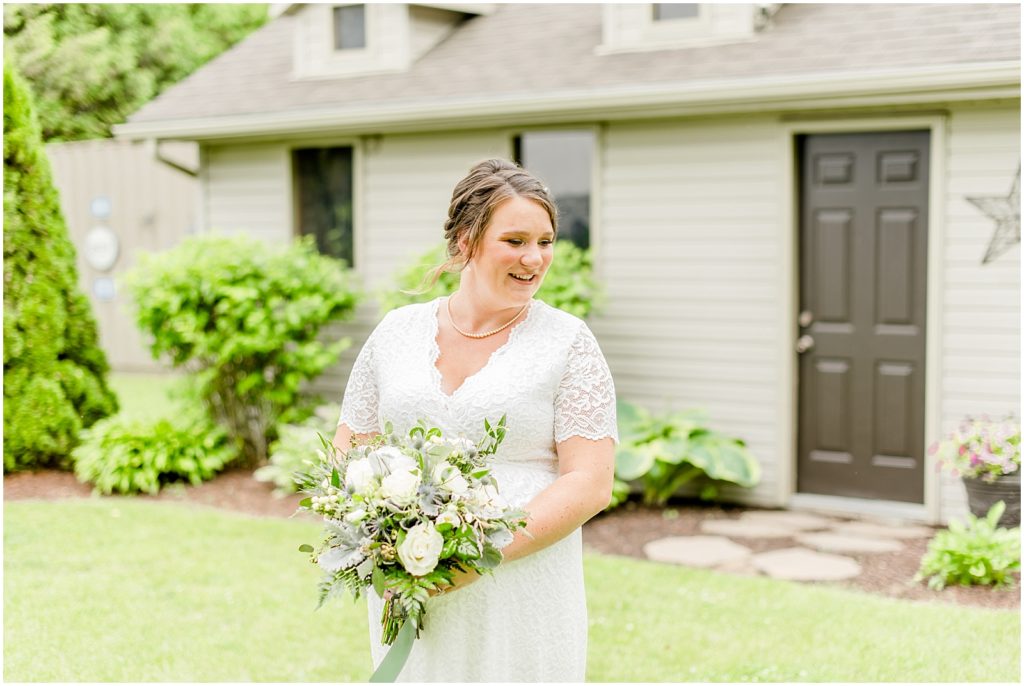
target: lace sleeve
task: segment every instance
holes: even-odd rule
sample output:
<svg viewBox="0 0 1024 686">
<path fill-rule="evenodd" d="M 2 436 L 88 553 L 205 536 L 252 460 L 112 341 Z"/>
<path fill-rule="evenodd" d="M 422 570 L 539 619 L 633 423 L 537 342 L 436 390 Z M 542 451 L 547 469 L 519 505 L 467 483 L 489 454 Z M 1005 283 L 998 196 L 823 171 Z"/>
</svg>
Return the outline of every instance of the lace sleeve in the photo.
<svg viewBox="0 0 1024 686">
<path fill-rule="evenodd" d="M 610 437 L 617 443 L 618 439 L 616 419 L 616 397 L 613 381 L 608 366 L 595 338 L 589 328 L 584 323 L 570 348 L 567 364 L 555 396 L 554 417 L 554 435 L 556 443 L 563 441 L 572 436 L 579 436 L 594 440 Z"/>
<path fill-rule="evenodd" d="M 383 320 L 368 337 L 355 361 L 349 376 L 344 394 L 338 425 L 345 424 L 355 433 L 369 433 L 379 431 L 378 408 L 379 400 L 375 351 L 377 334 L 383 325 Z"/>
</svg>

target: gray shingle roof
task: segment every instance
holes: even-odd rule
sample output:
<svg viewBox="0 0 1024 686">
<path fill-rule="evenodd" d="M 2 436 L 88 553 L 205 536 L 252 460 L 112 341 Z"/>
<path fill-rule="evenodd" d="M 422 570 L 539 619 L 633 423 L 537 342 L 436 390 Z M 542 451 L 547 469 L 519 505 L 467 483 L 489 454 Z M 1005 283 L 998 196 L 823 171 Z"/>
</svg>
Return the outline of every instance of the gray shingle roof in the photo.
<svg viewBox="0 0 1024 686">
<path fill-rule="evenodd" d="M 753 41 L 715 46 L 608 55 L 594 54 L 601 41 L 601 5 L 505 4 L 489 16 L 474 17 L 418 61 L 406 73 L 311 80 L 291 79 L 293 15 L 282 15 L 143 107 L 129 119 L 130 124 L 185 119 L 407 103 L 428 103 L 456 97 L 480 97 L 540 94 L 646 84 L 710 81 L 886 68 L 948 65 L 1020 60 L 1020 6 L 1016 4 L 786 4 L 779 10 L 769 28 L 757 34 Z"/>
</svg>

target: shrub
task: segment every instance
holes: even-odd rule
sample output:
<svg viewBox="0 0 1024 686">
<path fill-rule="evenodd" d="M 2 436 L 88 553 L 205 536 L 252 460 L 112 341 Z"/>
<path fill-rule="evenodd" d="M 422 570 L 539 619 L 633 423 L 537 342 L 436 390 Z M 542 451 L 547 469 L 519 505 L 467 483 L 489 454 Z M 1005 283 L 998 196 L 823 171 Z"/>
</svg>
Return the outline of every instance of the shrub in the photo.
<svg viewBox="0 0 1024 686">
<path fill-rule="evenodd" d="M 593 277 L 591 250 L 584 250 L 566 240 L 556 242 L 555 257 L 540 289 L 537 294 L 537 298 L 555 307 L 585 319 L 603 300 L 603 294 L 599 285 Z M 411 295 L 402 291 L 413 291 L 419 288 L 425 274 L 432 268 L 445 261 L 446 251 L 443 245 L 424 252 L 412 263 L 397 274 L 395 289 L 380 292 L 379 296 L 382 314 L 401 306 L 413 303 L 428 302 L 440 296 L 453 293 L 459 286 L 460 277 L 458 273 L 444 272 L 433 286 L 424 293 Z"/>
<path fill-rule="evenodd" d="M 173 365 L 194 372 L 204 402 L 211 416 L 241 443 L 242 459 L 250 465 L 265 462 L 278 422 L 298 421 L 308 416 L 317 399 L 300 394 L 300 386 L 332 365 L 352 341 L 346 337 L 326 344 L 317 339 L 323 327 L 330 322 L 352 318 L 358 298 L 344 262 L 318 254 L 311 236 L 290 246 L 272 246 L 249 237 L 195 237 L 164 253 L 144 256 L 126 280 L 138 308 L 137 323 L 152 336 L 151 350 L 155 358 L 166 353 Z"/>
<path fill-rule="evenodd" d="M 194 485 L 211 478 L 237 456 L 237 449 L 224 429 L 212 423 L 199 408 L 166 418 L 151 420 L 130 420 L 116 416 L 99 422 L 91 428 L 82 432 L 82 443 L 72 452 L 75 474 L 80 481 L 93 483 L 97 490 L 104 494 L 118 493 L 129 494 L 141 492 L 155 494 L 167 483 L 187 481 Z"/>
<path fill-rule="evenodd" d="M 117 411 L 117 399 L 105 380 L 109 364 L 98 342 L 97 328 L 87 298 L 79 291 L 74 248 L 68 236 L 28 90 L 22 80 L 5 65 L 4 76 L 4 472 L 39 467 L 68 467 L 68 456 L 78 441 L 78 431 Z"/>
<path fill-rule="evenodd" d="M 997 501 L 982 519 L 968 513 L 966 525 L 957 520 L 951 520 L 948 529 L 940 532 L 930 541 L 919 570 L 915 576 L 915 582 L 927 579 L 929 588 L 940 590 L 949 584 L 970 585 L 1002 585 L 1011 581 L 1010 572 L 1020 569 L 1020 529 L 996 528 L 1005 508 L 1004 501 Z"/>
<path fill-rule="evenodd" d="M 633 404 L 619 400 L 617 410 L 620 432 L 620 443 L 616 451 L 616 478 L 624 482 L 640 480 L 645 504 L 661 506 L 684 485 L 700 476 L 708 480 L 701 492 L 702 499 L 712 499 L 717 496 L 716 482 L 728 482 L 751 488 L 760 481 L 760 465 L 747 449 L 743 441 L 714 431 L 706 426 L 707 415 L 699 409 L 656 416 Z M 614 498 L 608 509 L 617 506 L 624 498 Z M 621 493 L 622 484 L 616 484 Z"/>
<path fill-rule="evenodd" d="M 272 445 L 268 464 L 254 471 L 254 478 L 259 481 L 273 483 L 275 487 L 275 492 L 281 495 L 298 492 L 299 486 L 295 479 L 295 475 L 300 472 L 307 473 L 323 448 L 318 433 L 330 440 L 336 432 L 336 424 L 341 408 L 335 405 L 329 405 L 318 408 L 315 415 L 299 425 L 283 424 L 279 426 L 278 439 Z"/>
</svg>

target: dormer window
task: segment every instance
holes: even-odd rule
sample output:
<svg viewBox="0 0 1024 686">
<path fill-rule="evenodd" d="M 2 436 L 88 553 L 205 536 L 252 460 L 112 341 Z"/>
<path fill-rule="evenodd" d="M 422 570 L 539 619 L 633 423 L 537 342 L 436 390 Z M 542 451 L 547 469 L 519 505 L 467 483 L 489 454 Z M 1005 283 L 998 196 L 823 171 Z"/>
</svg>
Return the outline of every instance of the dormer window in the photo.
<svg viewBox="0 0 1024 686">
<path fill-rule="evenodd" d="M 699 17 L 700 13 L 700 5 L 695 3 L 653 3 L 653 19 L 656 21 L 663 21 L 679 19 L 694 19 Z"/>
<path fill-rule="evenodd" d="M 334 47 L 336 51 L 366 48 L 365 4 L 333 7 Z"/>
</svg>

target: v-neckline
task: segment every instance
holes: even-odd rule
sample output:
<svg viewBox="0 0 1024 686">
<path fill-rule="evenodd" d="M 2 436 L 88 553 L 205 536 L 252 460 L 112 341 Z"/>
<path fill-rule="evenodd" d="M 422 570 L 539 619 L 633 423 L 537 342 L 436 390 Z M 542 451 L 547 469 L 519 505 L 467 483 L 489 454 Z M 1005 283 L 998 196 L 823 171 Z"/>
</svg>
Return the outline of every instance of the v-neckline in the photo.
<svg viewBox="0 0 1024 686">
<path fill-rule="evenodd" d="M 440 358 L 440 347 L 438 341 L 440 330 L 439 319 L 438 315 L 441 302 L 450 296 L 440 296 L 434 300 L 431 316 L 431 333 L 430 337 L 431 345 L 429 361 L 435 383 L 436 389 L 445 400 L 452 400 L 474 379 L 481 375 L 503 351 L 509 348 L 518 335 L 520 330 L 524 328 L 532 315 L 536 301 L 532 299 L 523 319 L 512 326 L 507 341 L 491 352 L 484 364 L 477 370 L 464 378 L 461 384 L 450 393 L 446 392 L 444 388 L 444 379 L 437 365 Z"/>
</svg>

